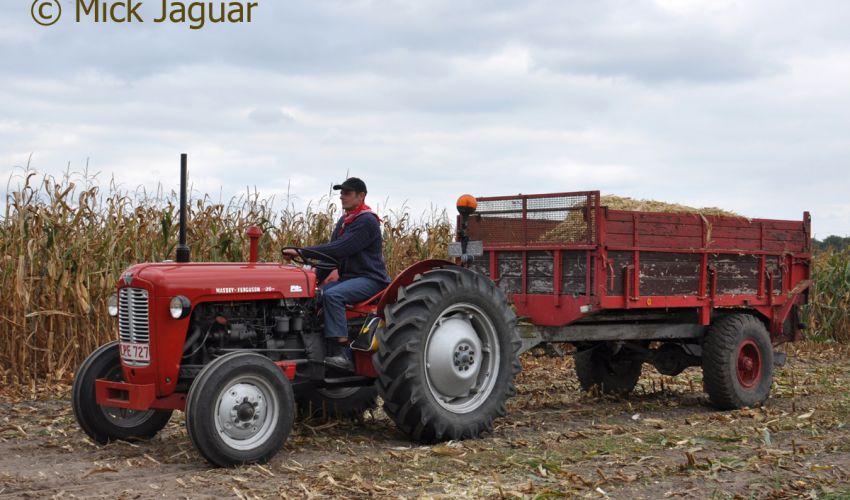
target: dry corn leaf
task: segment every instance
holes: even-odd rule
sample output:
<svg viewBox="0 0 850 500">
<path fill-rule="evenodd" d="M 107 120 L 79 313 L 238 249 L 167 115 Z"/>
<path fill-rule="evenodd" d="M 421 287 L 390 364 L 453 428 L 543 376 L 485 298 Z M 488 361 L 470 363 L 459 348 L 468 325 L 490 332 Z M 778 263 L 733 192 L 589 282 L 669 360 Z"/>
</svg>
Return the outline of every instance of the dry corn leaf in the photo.
<svg viewBox="0 0 850 500">
<path fill-rule="evenodd" d="M 459 456 L 464 454 L 465 452 L 462 448 L 458 448 L 446 446 L 434 446 L 431 451 L 434 455 L 443 456 L 454 457 Z"/>
<path fill-rule="evenodd" d="M 815 411 L 814 409 L 811 410 L 798 416 L 797 415 L 797 419 L 802 420 L 808 419 L 808 418 L 812 417 Z"/>
<path fill-rule="evenodd" d="M 118 469 L 110 465 L 103 465 L 105 466 L 100 466 L 92 469 L 82 476 L 81 479 L 84 479 L 94 474 L 109 472 L 118 472 Z"/>
</svg>

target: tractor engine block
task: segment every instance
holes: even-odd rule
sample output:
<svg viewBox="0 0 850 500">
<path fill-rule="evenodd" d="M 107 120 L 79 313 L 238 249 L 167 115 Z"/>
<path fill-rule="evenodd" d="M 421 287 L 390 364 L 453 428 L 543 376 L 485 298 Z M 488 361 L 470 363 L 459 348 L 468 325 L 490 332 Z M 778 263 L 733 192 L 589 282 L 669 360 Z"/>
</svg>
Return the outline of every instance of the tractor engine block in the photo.
<svg viewBox="0 0 850 500">
<path fill-rule="evenodd" d="M 314 332 L 320 328 L 314 299 L 286 299 L 279 300 L 209 303 L 201 304 L 194 310 L 184 348 L 183 363 L 202 366 L 217 357 L 235 350 L 246 350 L 260 353 L 275 361 L 304 358 L 304 346 L 301 336 L 305 331 Z"/>
</svg>

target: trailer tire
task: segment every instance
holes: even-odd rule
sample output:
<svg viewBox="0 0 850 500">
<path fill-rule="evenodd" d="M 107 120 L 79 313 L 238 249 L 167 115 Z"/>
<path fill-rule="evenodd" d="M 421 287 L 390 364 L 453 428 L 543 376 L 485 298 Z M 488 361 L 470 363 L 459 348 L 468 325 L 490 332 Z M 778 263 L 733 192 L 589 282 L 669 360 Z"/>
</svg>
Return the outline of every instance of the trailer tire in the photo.
<svg viewBox="0 0 850 500">
<path fill-rule="evenodd" d="M 574 356 L 575 370 L 581 389 L 588 392 L 596 388 L 606 394 L 625 396 L 633 391 L 640 377 L 642 369 L 642 362 L 638 360 L 626 359 L 618 354 L 614 354 L 606 344 L 600 344 L 594 347 L 578 351 Z"/>
<path fill-rule="evenodd" d="M 196 449 L 214 466 L 229 467 L 251 463 L 265 463 L 279 451 L 287 439 L 293 425 L 295 405 L 292 386 L 279 367 L 264 356 L 249 352 L 235 352 L 217 358 L 203 368 L 191 386 L 186 403 L 186 426 L 189 437 Z"/>
<path fill-rule="evenodd" d="M 763 323 L 751 314 L 733 314 L 721 318 L 709 326 L 703 346 L 702 362 L 704 391 L 708 394 L 711 404 L 720 410 L 726 410 L 759 406 L 765 402 L 769 395 L 773 377 L 773 351 L 770 336 Z"/>
<path fill-rule="evenodd" d="M 427 443 L 479 437 L 484 431 L 492 431 L 494 418 L 506 415 L 505 402 L 517 392 L 512 381 L 521 368 L 518 357 L 521 342 L 516 332 L 516 318 L 503 292 L 488 278 L 464 268 L 453 266 L 431 270 L 420 275 L 409 285 L 398 290 L 398 300 L 384 309 L 386 328 L 378 331 L 379 347 L 373 358 L 378 373 L 377 388 L 384 401 L 383 409 L 402 431 L 416 442 Z"/>
<path fill-rule="evenodd" d="M 327 388 L 306 387 L 297 397 L 299 415 L 304 418 L 311 419 L 358 419 L 365 411 L 377 408 L 377 390 L 374 384 L 369 386 L 351 387 Z"/>
<path fill-rule="evenodd" d="M 102 346 L 89 355 L 77 371 L 72 385 L 72 406 L 74 415 L 82 430 L 97 443 L 104 444 L 114 440 L 148 439 L 156 435 L 168 422 L 172 414 L 172 410 L 155 410 L 139 411 L 108 407 L 98 405 L 96 400 L 95 381 L 101 378 L 117 381 L 123 381 L 123 377 L 117 340 Z"/>
</svg>

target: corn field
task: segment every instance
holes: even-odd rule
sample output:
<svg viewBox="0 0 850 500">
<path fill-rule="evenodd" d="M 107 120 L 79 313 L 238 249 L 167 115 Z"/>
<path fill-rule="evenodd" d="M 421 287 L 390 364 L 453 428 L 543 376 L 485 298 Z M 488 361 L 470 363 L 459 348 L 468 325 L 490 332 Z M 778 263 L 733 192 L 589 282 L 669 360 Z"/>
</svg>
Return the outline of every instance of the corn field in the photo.
<svg viewBox="0 0 850 500">
<path fill-rule="evenodd" d="M 804 310 L 803 320 L 808 326 L 808 332 L 816 338 L 825 339 L 832 339 L 843 342 L 850 342 L 850 247 L 840 251 L 826 250 L 815 254 L 812 274 L 814 282 L 814 287 L 809 298 L 809 303 Z"/>
<path fill-rule="evenodd" d="M 28 169 L 11 181 L 21 185 L 8 190 L 0 231 L 2 270 L 0 277 L 0 382 L 14 384 L 39 380 L 50 382 L 68 381 L 75 369 L 92 350 L 115 337 L 114 320 L 106 314 L 106 298 L 112 293 L 122 270 L 132 263 L 161 261 L 173 257 L 177 243 L 179 196 L 173 192 L 124 192 L 112 183 L 103 192 L 90 176 L 53 178 Z M 265 231 L 260 241 L 260 261 L 279 262 L 279 248 L 287 245 L 302 246 L 326 242 L 339 214 L 333 199 L 326 198 L 297 211 L 291 205 L 276 213 L 273 199 L 262 199 L 256 191 L 231 200 L 226 204 L 213 202 L 208 196 L 189 202 L 187 236 L 194 261 L 247 261 L 248 241 L 244 232 L 253 224 Z M 816 283 L 802 318 L 816 338 L 849 341 L 850 331 L 850 250 L 821 252 L 815 256 L 813 274 Z M 446 258 L 447 244 L 454 239 L 454 228 L 445 211 L 435 212 L 416 220 L 404 209 L 383 213 L 384 255 L 391 277 L 413 262 L 428 258 Z"/>
<path fill-rule="evenodd" d="M 141 189 L 130 194 L 112 184 L 103 192 L 91 177 L 66 175 L 58 178 L 28 170 L 11 179 L 0 229 L 0 253 L 2 261 L 0 280 L 0 381 L 11 384 L 41 380 L 48 382 L 67 381 L 84 358 L 98 346 L 115 338 L 115 321 L 106 314 L 106 300 L 113 291 L 122 270 L 133 263 L 173 259 L 178 237 L 179 196 L 176 192 L 150 194 Z M 260 241 L 260 261 L 279 262 L 282 245 L 304 246 L 326 242 L 339 215 L 335 200 L 326 198 L 297 211 L 290 205 L 276 213 L 273 199 L 262 199 L 256 191 L 231 200 L 226 204 L 213 202 L 208 196 L 190 200 L 187 216 L 187 238 L 193 261 L 247 261 L 248 250 L 247 228 L 255 224 L 265 232 Z M 407 209 L 382 213 L 385 260 L 391 277 L 413 262 L 428 258 L 446 258 L 447 243 L 454 239 L 453 228 L 445 212 L 433 212 L 414 221 Z"/>
</svg>

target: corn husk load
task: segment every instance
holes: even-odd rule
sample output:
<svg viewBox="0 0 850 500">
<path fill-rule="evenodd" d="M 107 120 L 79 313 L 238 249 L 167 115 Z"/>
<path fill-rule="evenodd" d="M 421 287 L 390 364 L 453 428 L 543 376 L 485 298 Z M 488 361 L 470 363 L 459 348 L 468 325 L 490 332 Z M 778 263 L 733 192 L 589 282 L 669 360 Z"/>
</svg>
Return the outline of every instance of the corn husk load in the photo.
<svg viewBox="0 0 850 500">
<path fill-rule="evenodd" d="M 743 217 L 739 214 L 726 210 L 715 207 L 710 207 L 696 208 L 674 203 L 670 203 L 653 200 L 641 200 L 613 195 L 604 195 L 600 197 L 600 204 L 614 210 L 621 210 L 651 212 L 666 213 L 680 213 L 718 216 Z"/>
<path fill-rule="evenodd" d="M 653 200 L 644 200 L 612 195 L 602 195 L 600 199 L 600 205 L 613 210 L 620 210 L 663 213 L 697 214 L 702 217 L 713 216 L 743 217 L 736 213 L 715 207 L 709 207 L 697 208 L 684 205 Z M 588 229 L 583 210 L 571 210 L 563 222 L 551 230 L 543 234 L 537 241 L 542 242 L 555 242 L 576 243 L 586 241 Z"/>
</svg>

